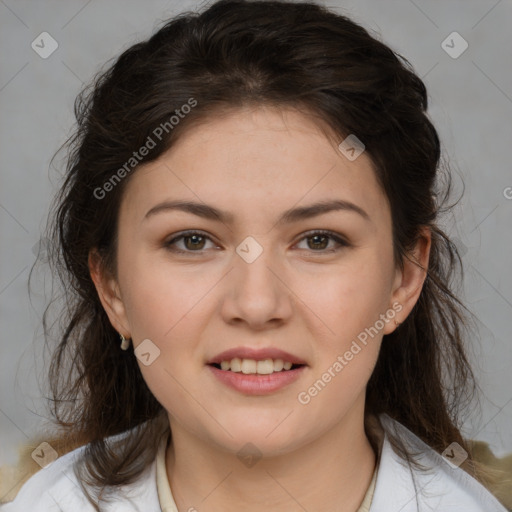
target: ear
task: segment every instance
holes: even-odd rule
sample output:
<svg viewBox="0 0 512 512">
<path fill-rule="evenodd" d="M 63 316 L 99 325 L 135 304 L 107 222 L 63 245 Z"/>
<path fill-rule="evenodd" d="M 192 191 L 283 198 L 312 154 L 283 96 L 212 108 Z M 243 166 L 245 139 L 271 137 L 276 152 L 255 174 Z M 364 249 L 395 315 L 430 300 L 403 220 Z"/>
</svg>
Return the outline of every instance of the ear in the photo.
<svg viewBox="0 0 512 512">
<path fill-rule="evenodd" d="M 421 230 L 415 246 L 404 259 L 404 266 L 403 270 L 397 267 L 396 271 L 391 300 L 391 304 L 395 304 L 393 308 L 396 312 L 395 320 L 400 323 L 403 323 L 412 310 L 420 295 L 425 280 L 427 275 L 431 244 L 431 231 L 428 226 L 424 226 Z M 384 329 L 384 334 L 388 334 L 397 328 L 395 322 L 389 322 Z"/>
<path fill-rule="evenodd" d="M 89 251 L 88 264 L 91 277 L 94 283 L 103 307 L 108 316 L 113 327 L 126 338 L 130 338 L 130 331 L 125 308 L 117 281 L 106 270 L 100 256 L 95 248 Z"/>
</svg>

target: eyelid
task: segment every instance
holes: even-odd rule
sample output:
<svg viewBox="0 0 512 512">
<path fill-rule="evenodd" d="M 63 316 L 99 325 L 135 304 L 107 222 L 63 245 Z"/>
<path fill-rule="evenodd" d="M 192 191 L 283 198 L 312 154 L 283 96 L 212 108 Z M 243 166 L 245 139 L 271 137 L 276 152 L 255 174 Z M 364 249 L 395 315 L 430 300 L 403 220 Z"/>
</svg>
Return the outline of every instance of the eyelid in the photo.
<svg viewBox="0 0 512 512">
<path fill-rule="evenodd" d="M 344 247 L 352 246 L 342 235 L 332 231 L 324 229 L 313 229 L 300 234 L 298 239 L 294 243 L 294 245 L 309 237 L 316 235 L 325 235 L 331 238 L 334 242 L 338 244 L 338 247 L 328 250 L 326 249 L 317 251 L 309 250 L 310 253 L 322 255 L 323 254 L 331 254 Z M 172 238 L 164 243 L 165 248 L 172 252 L 180 254 L 202 254 L 208 250 L 203 249 L 195 251 L 189 250 L 184 250 L 173 248 L 173 246 L 177 241 L 192 235 L 199 235 L 208 240 L 214 243 L 216 243 L 212 236 L 201 230 L 196 229 L 194 230 L 185 230 L 172 235 Z"/>
</svg>

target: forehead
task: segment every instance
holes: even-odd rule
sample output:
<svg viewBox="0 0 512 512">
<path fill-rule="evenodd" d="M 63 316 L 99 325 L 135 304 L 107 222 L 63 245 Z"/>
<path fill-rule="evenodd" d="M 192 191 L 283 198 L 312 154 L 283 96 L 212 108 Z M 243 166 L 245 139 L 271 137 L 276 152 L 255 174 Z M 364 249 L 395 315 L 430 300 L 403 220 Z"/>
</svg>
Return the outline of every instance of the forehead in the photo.
<svg viewBox="0 0 512 512">
<path fill-rule="evenodd" d="M 217 116 L 213 116 L 185 131 L 170 149 L 156 160 L 137 168 L 125 190 L 123 204 L 131 205 L 126 214 L 133 219 L 142 219 L 151 207 L 164 200 L 188 199 L 215 205 L 247 219 L 261 218 L 268 214 L 276 215 L 292 207 L 329 199 L 342 199 L 353 202 L 365 210 L 373 218 L 385 222 L 389 214 L 387 200 L 377 181 L 371 160 L 364 152 L 353 161 L 349 160 L 326 135 L 312 118 L 295 110 L 258 107 L 237 110 Z"/>
</svg>

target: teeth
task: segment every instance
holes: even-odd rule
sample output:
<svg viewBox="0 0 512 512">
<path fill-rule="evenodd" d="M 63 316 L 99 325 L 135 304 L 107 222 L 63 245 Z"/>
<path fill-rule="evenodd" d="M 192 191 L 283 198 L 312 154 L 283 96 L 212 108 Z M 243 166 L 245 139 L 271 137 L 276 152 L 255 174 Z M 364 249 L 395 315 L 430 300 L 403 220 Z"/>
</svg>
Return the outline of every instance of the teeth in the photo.
<svg viewBox="0 0 512 512">
<path fill-rule="evenodd" d="M 235 358 L 230 361 L 232 362 L 226 361 L 224 362 L 227 363 L 229 367 L 226 369 L 231 369 L 231 371 L 236 372 L 241 372 L 241 359 L 237 358 Z"/>
<path fill-rule="evenodd" d="M 269 374 L 273 373 L 274 369 L 273 359 L 265 359 L 267 360 L 259 361 L 257 363 L 256 372 L 259 374 Z"/>
<path fill-rule="evenodd" d="M 241 369 L 242 373 L 247 374 L 256 373 L 257 367 L 257 362 L 254 360 L 247 359 L 243 359 L 241 365 Z"/>
<path fill-rule="evenodd" d="M 236 372 L 246 374 L 255 374 L 266 375 L 284 370 L 290 370 L 292 366 L 292 363 L 287 361 L 286 362 L 280 359 L 271 359 L 259 360 L 234 358 L 230 361 L 223 361 L 219 364 L 222 370 Z"/>
<path fill-rule="evenodd" d="M 284 364 L 283 360 L 279 359 L 275 359 L 277 360 L 274 360 L 274 371 L 278 372 L 284 369 Z"/>
</svg>

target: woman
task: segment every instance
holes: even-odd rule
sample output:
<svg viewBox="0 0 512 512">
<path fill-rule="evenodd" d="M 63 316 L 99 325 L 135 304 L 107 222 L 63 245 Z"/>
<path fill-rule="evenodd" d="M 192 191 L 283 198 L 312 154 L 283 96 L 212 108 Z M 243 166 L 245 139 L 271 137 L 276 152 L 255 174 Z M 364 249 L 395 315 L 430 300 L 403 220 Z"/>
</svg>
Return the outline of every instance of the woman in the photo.
<svg viewBox="0 0 512 512">
<path fill-rule="evenodd" d="M 55 243 L 54 261 L 68 293 L 69 319 L 50 368 L 55 416 L 63 433 L 49 443 L 61 457 L 29 479 L 5 510 L 96 510 L 399 511 L 427 510 L 506 511 L 484 485 L 486 481 L 459 429 L 461 416 L 476 387 L 463 344 L 464 308 L 452 291 L 449 282 L 460 261 L 455 247 L 437 224 L 442 204 L 439 137 L 427 115 L 427 90 L 406 61 L 349 19 L 312 3 L 219 1 L 199 15 L 178 15 L 148 40 L 128 48 L 77 103 L 78 130 L 71 140 L 68 170 L 50 226 Z"/>
</svg>

